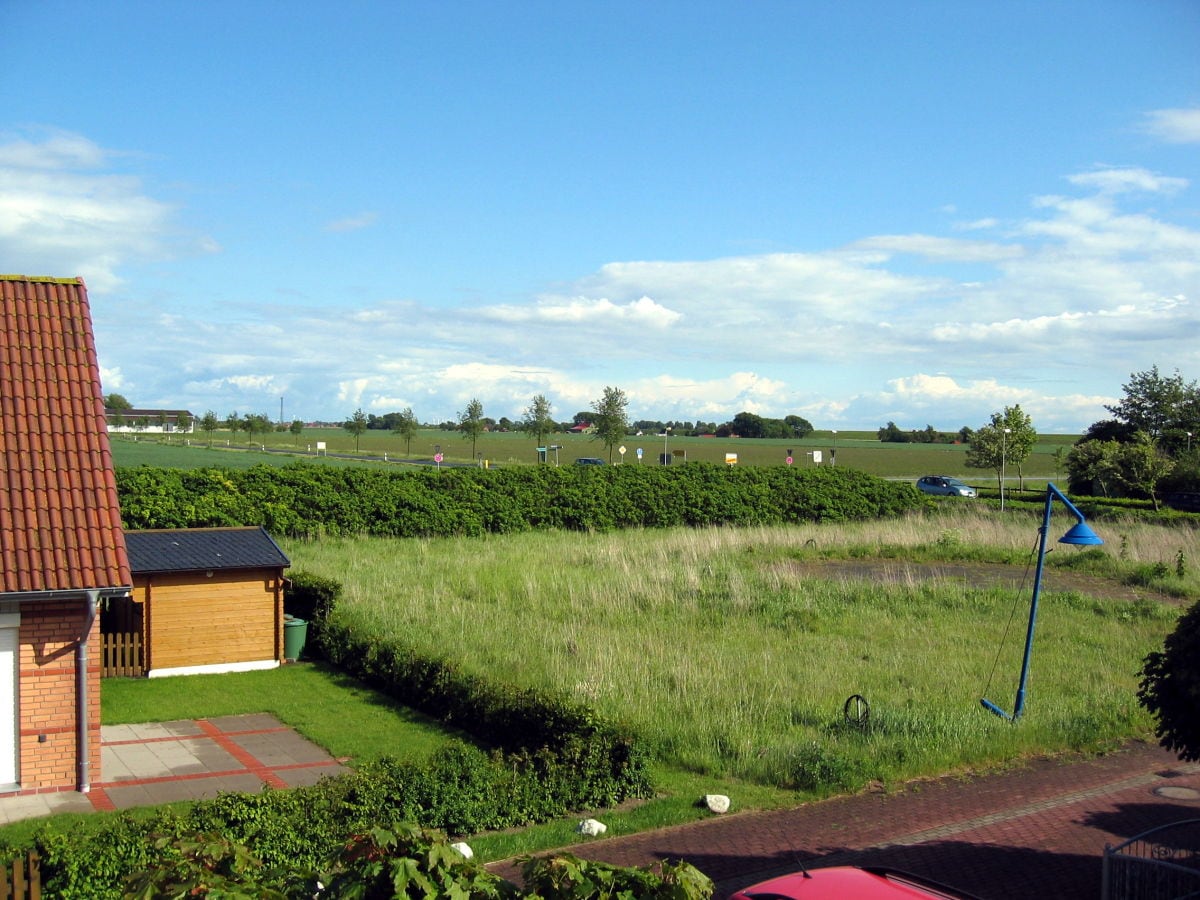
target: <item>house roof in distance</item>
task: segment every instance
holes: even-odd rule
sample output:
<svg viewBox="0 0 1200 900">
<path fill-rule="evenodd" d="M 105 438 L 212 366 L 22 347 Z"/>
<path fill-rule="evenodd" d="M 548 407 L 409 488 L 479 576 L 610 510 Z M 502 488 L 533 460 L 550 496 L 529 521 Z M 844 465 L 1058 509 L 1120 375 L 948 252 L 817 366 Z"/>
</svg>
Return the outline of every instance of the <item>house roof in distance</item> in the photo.
<svg viewBox="0 0 1200 900">
<path fill-rule="evenodd" d="M 103 403 L 101 383 L 86 289 L 83 280 L 0 275 L 0 593 L 125 589 L 131 584 Z"/>
<path fill-rule="evenodd" d="M 262 527 L 238 527 L 232 528 L 169 529 L 159 530 L 129 531 L 125 534 L 132 571 L 135 575 L 176 572 L 261 568 L 283 568 L 290 565 L 290 561 L 267 532 Z"/>
</svg>

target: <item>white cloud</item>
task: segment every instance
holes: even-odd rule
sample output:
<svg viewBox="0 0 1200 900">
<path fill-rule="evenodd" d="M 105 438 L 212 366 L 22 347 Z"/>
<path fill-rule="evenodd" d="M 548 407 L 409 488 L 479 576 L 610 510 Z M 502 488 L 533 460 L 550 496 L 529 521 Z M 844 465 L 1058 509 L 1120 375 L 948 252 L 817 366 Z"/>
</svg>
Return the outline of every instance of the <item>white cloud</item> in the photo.
<svg viewBox="0 0 1200 900">
<path fill-rule="evenodd" d="M 953 225 L 954 229 L 960 231 L 991 230 L 999 225 L 999 220 L 993 217 L 986 217 L 967 222 L 960 222 Z"/>
<path fill-rule="evenodd" d="M 867 238 L 856 242 L 852 247 L 870 250 L 878 250 L 889 254 L 911 254 L 933 260 L 951 262 L 994 262 L 1021 256 L 1025 251 L 1018 245 L 976 241 L 968 241 L 921 234 L 906 235 L 884 235 Z"/>
<path fill-rule="evenodd" d="M 365 211 L 356 215 L 335 220 L 327 223 L 323 229 L 328 232 L 341 233 L 362 230 L 375 224 L 379 218 L 378 213 L 373 211 Z"/>
<path fill-rule="evenodd" d="M 1183 189 L 1189 184 L 1186 179 L 1157 175 L 1145 169 L 1135 167 L 1113 168 L 1105 167 L 1090 172 L 1074 174 L 1068 177 L 1069 182 L 1076 185 L 1097 190 L 1104 194 L 1113 194 L 1131 191 L 1140 191 L 1152 193 L 1174 193 Z"/>
<path fill-rule="evenodd" d="M 1147 132 L 1169 143 L 1200 143 L 1200 107 L 1153 110 L 1147 113 L 1142 128 Z"/>
<path fill-rule="evenodd" d="M 515 324 L 541 321 L 547 323 L 579 325 L 612 323 L 628 324 L 659 329 L 667 328 L 681 318 L 681 314 L 656 302 L 646 295 L 627 303 L 615 303 L 606 298 L 593 298 L 581 296 L 567 298 L 548 296 L 541 298 L 534 307 L 501 306 L 482 309 L 481 314 L 497 320 Z"/>
<path fill-rule="evenodd" d="M 134 261 L 166 258 L 177 252 L 211 252 L 216 245 L 210 238 L 181 238 L 173 228 L 174 208 L 145 194 L 138 179 L 101 170 L 114 154 L 77 135 L 55 132 L 40 141 L 6 135 L 0 145 L 0 254 L 8 269 L 32 275 L 83 276 L 91 292 L 106 293 L 121 285 L 120 267 Z"/>
<path fill-rule="evenodd" d="M 120 372 L 126 395 L 203 409 L 273 410 L 285 394 L 290 416 L 342 420 L 358 407 L 377 415 L 410 406 L 424 422 L 451 419 L 476 396 L 489 416 L 517 418 L 535 393 L 546 394 L 560 419 L 588 409 L 610 384 L 627 392 L 632 418 L 726 421 L 742 410 L 769 416 L 802 414 L 820 428 L 873 428 L 893 419 L 903 428 L 977 426 L 1004 405 L 1020 402 L 1042 431 L 1079 430 L 1102 417 L 1127 374 L 1156 363 L 1200 372 L 1200 230 L 1172 221 L 1145 204 L 1190 189 L 1184 180 L 1129 167 L 1070 175 L 1062 194 L 1037 198 L 1020 220 L 980 218 L 952 231 L 994 229 L 997 240 L 971 240 L 924 233 L 868 235 L 835 249 L 694 260 L 610 262 L 566 285 L 524 299 L 447 305 L 357 291 L 306 305 L 264 305 L 252 296 L 225 298 L 234 314 L 217 322 L 209 306 L 189 313 L 147 305 L 126 319 L 105 364 Z"/>
</svg>

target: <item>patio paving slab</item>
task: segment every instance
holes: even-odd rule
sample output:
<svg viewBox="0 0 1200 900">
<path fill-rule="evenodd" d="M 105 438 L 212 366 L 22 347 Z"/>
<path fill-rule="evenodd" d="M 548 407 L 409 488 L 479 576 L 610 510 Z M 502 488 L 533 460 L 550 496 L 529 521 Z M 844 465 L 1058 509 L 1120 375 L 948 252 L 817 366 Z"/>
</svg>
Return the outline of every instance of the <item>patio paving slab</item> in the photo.
<svg viewBox="0 0 1200 900">
<path fill-rule="evenodd" d="M 281 789 L 314 784 L 322 778 L 348 771 L 341 762 L 267 713 L 236 716 L 102 727 L 100 780 L 92 784 L 90 792 L 17 792 L 0 796 L 0 824 L 65 812 L 89 812 L 212 798 L 223 792 L 259 792 L 266 786 Z"/>
</svg>

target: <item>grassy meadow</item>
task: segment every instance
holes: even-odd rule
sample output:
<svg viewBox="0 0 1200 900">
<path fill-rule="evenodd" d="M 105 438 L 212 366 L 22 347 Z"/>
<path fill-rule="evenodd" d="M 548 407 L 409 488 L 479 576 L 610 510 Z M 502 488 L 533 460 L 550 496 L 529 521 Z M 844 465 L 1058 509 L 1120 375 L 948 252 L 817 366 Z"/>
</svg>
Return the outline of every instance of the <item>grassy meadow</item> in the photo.
<svg viewBox="0 0 1200 900">
<path fill-rule="evenodd" d="M 367 431 L 357 440 L 341 428 L 307 429 L 298 437 L 285 432 L 256 435 L 252 446 L 243 435 L 218 430 L 211 439 L 201 431 L 187 437 L 151 435 L 112 435 L 113 454 L 117 466 L 149 465 L 179 468 L 211 466 L 244 467 L 261 463 L 279 465 L 302 458 L 335 465 L 370 463 L 400 465 L 429 463 L 438 447 L 447 464 L 471 464 L 471 442 L 456 432 L 425 429 L 413 440 L 409 454 L 402 439 L 386 431 Z M 996 486 L 996 477 L 992 471 L 966 468 L 966 445 L 880 443 L 872 432 L 817 432 L 802 440 L 672 437 L 666 443 L 676 461 L 699 461 L 724 464 L 727 453 L 737 453 L 739 465 L 785 465 L 789 449 L 796 466 L 813 466 L 813 451 L 822 453 L 822 464 L 828 464 L 835 449 L 837 465 L 849 466 L 884 478 L 914 478 L 924 474 L 953 474 L 979 486 Z M 476 454 L 490 465 L 520 465 L 537 463 L 534 441 L 521 433 L 485 433 L 476 444 Z M 1061 449 L 1064 455 L 1078 436 L 1043 434 L 1020 474 L 1037 482 L 1064 477 L 1054 454 Z M 549 462 L 567 465 L 582 456 L 608 457 L 602 444 L 587 435 L 558 434 L 549 439 L 563 448 L 549 453 Z M 637 466 L 637 448 L 643 449 L 642 465 L 657 465 L 665 443 L 659 436 L 629 436 L 624 457 L 614 452 L 613 461 Z M 325 442 L 326 455 L 317 455 L 316 442 Z M 1014 466 L 1006 473 L 1014 482 L 1018 474 Z M 348 460 L 327 454 L 346 454 L 354 459 Z"/>
<path fill-rule="evenodd" d="M 1030 590 L 936 577 L 897 561 L 979 560 L 1025 563 L 1040 520 L 1031 514 L 943 504 L 941 509 L 901 521 L 762 529 L 671 530 L 598 534 L 543 533 L 456 540 L 326 539 L 312 543 L 282 542 L 295 568 L 335 577 L 346 585 L 340 616 L 383 637 L 395 635 L 492 677 L 569 694 L 628 724 L 647 740 L 665 769 L 818 793 L 966 768 L 1003 764 L 1029 754 L 1101 748 L 1130 736 L 1149 736 L 1152 723 L 1136 703 L 1137 672 L 1146 653 L 1157 648 L 1174 624 L 1180 608 L 1157 600 L 1111 599 L 1053 587 L 1060 566 L 1047 568 L 1025 716 L 1016 726 L 981 709 L 982 695 L 1011 711 L 1023 645 Z M 1129 524 L 1095 560 L 1105 572 L 1176 559 L 1195 560 L 1200 549 L 1196 531 Z M 885 559 L 898 575 L 887 582 L 821 574 L 813 565 L 827 558 Z M 842 704 L 854 693 L 867 698 L 871 714 L 866 728 L 845 721 Z M 1200 595 L 1200 580 L 1185 571 L 1183 594 Z M 1075 548 L 1061 548 L 1050 561 L 1068 563 Z"/>
</svg>

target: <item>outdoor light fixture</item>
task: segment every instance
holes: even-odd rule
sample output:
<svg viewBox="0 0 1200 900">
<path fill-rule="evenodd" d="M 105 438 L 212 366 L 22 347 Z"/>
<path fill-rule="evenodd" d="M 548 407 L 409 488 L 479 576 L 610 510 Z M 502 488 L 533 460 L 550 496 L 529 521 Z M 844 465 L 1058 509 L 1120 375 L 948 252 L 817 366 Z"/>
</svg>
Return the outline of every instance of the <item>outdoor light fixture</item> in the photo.
<svg viewBox="0 0 1200 900">
<path fill-rule="evenodd" d="M 1021 716 L 1024 708 L 1027 681 L 1045 558 L 1048 531 L 1050 525 L 1053 501 L 1057 497 L 1078 520 L 1059 540 L 1060 543 L 1079 545 L 1099 545 L 1104 542 L 1086 523 L 1083 515 L 1053 483 L 1048 483 L 1042 525 L 1040 529 L 1039 548 L 1021 672 L 1013 710 L 1011 716 L 987 698 L 981 699 L 983 707 L 1004 718 L 1015 720 Z"/>
</svg>

